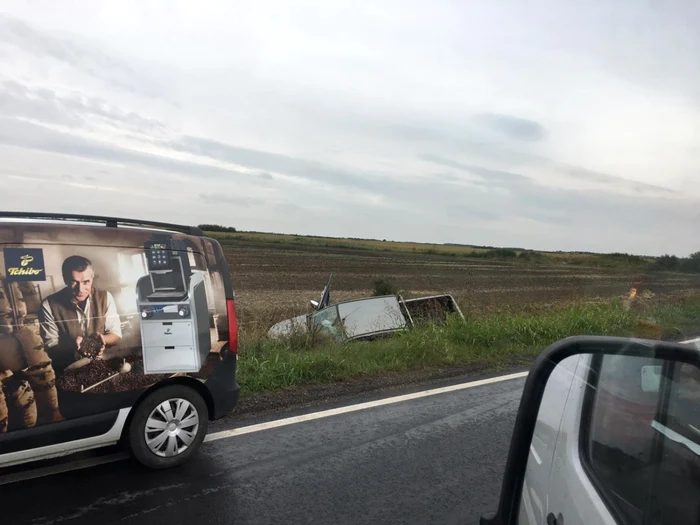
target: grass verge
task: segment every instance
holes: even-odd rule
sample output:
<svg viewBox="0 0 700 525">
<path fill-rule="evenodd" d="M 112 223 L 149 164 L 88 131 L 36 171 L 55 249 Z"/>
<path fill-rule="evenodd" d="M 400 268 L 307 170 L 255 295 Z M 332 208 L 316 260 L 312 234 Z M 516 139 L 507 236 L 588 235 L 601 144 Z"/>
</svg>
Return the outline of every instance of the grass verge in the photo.
<svg viewBox="0 0 700 525">
<path fill-rule="evenodd" d="M 519 363 L 528 364 L 548 345 L 567 336 L 586 335 L 631 336 L 650 338 L 672 338 L 687 327 L 700 325 L 700 295 L 673 301 L 639 302 L 628 309 L 622 299 L 574 304 L 536 315 L 499 313 L 471 318 L 465 323 L 455 317 L 443 325 L 429 325 L 387 338 L 369 342 L 339 343 L 322 338 L 318 334 L 294 336 L 277 341 L 261 338 L 247 341 L 241 346 L 238 374 L 243 396 L 302 385 L 343 381 L 375 375 L 425 370 L 426 375 L 440 369 L 469 366 L 495 368 L 507 368 Z"/>
</svg>

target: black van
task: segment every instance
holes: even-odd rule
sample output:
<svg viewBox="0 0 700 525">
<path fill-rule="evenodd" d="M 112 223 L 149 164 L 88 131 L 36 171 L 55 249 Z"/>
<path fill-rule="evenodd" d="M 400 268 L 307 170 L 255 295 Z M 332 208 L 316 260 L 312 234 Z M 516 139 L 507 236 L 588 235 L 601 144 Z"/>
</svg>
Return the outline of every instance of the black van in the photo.
<svg viewBox="0 0 700 525">
<path fill-rule="evenodd" d="M 240 392 L 236 379 L 237 351 L 237 325 L 234 297 L 229 272 L 220 244 L 195 227 L 94 216 L 0 212 L 0 467 L 123 443 L 135 459 L 149 468 L 164 468 L 181 464 L 197 451 L 206 434 L 208 421 L 219 418 L 234 409 Z"/>
</svg>

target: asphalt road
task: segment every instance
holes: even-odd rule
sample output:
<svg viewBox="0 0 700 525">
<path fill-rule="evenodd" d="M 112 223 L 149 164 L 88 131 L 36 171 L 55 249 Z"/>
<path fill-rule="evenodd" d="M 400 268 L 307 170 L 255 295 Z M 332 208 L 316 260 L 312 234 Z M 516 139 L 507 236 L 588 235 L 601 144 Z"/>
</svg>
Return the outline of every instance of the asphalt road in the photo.
<svg viewBox="0 0 700 525">
<path fill-rule="evenodd" d="M 480 515 L 495 508 L 509 442 L 524 380 L 518 379 L 358 411 L 205 443 L 197 457 L 180 469 L 149 473 L 128 460 L 0 486 L 0 522 L 14 525 L 85 524 L 131 523 L 136 524 L 282 524 L 477 523 Z"/>
</svg>

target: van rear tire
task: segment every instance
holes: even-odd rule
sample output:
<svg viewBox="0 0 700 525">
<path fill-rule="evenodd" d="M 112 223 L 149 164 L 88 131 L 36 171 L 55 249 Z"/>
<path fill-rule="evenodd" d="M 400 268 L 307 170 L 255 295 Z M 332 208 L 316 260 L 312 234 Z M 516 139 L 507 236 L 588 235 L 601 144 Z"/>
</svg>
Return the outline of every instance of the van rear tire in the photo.
<svg viewBox="0 0 700 525">
<path fill-rule="evenodd" d="M 143 400 L 137 407 L 128 429 L 127 448 L 133 458 L 144 466 L 150 469 L 164 469 L 181 465 L 197 452 L 206 435 L 208 424 L 208 408 L 202 396 L 193 389 L 183 385 L 172 385 L 158 389 Z"/>
</svg>

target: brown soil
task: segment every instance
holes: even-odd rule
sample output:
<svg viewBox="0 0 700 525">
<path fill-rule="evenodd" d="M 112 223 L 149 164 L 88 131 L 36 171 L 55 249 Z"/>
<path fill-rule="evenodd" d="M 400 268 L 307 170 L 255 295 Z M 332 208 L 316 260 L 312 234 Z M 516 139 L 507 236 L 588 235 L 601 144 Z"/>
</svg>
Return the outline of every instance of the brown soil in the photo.
<svg viewBox="0 0 700 525">
<path fill-rule="evenodd" d="M 521 309 L 580 299 L 617 296 L 628 293 L 633 286 L 641 294 L 645 291 L 660 294 L 681 290 L 700 289 L 700 275 L 631 271 L 589 266 L 543 265 L 478 260 L 448 256 L 372 251 L 222 240 L 237 297 L 237 306 L 243 331 L 261 333 L 275 322 L 308 311 L 309 299 L 318 300 L 323 288 L 332 272 L 332 301 L 336 302 L 371 295 L 373 279 L 381 275 L 393 281 L 407 298 L 450 292 L 458 301 L 464 313 L 504 308 Z"/>
</svg>

